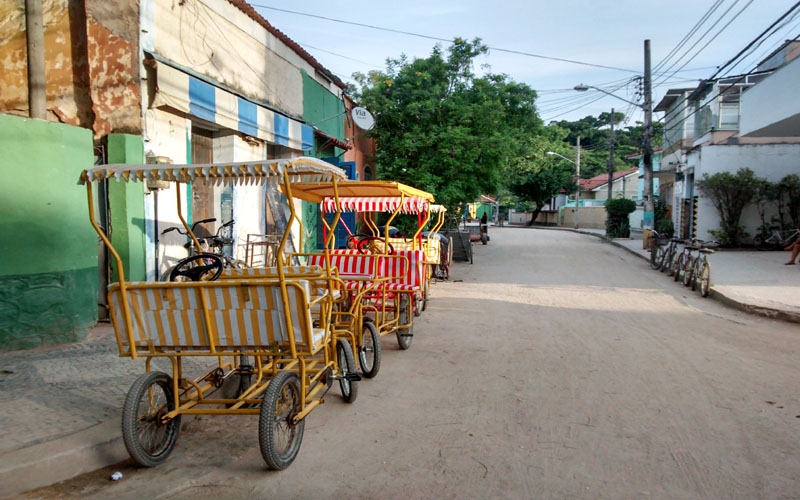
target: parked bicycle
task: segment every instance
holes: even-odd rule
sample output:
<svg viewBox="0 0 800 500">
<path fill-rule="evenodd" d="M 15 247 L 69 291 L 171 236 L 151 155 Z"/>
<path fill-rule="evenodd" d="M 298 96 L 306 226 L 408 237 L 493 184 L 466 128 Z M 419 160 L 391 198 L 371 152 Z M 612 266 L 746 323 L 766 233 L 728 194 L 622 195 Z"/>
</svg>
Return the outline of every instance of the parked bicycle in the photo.
<svg viewBox="0 0 800 500">
<path fill-rule="evenodd" d="M 800 229 L 781 231 L 773 228 L 770 235 L 759 234 L 754 237 L 754 245 L 757 250 L 769 250 L 782 249 L 794 242 L 800 235 Z"/>
<path fill-rule="evenodd" d="M 693 261 L 691 269 L 690 281 L 692 290 L 694 291 L 699 289 L 701 296 L 706 297 L 710 294 L 711 270 L 711 266 L 707 259 L 708 255 L 715 252 L 714 248 L 718 246 L 718 242 L 697 242 L 699 255 Z"/>
<path fill-rule="evenodd" d="M 689 286 L 691 274 L 690 271 L 694 258 L 693 252 L 699 249 L 692 241 L 687 240 L 684 244 L 683 248 L 673 263 L 672 269 L 674 273 L 673 277 L 676 282 L 681 281 L 685 286 Z"/>
<path fill-rule="evenodd" d="M 234 220 L 230 220 L 218 228 L 215 234 L 205 231 L 208 236 L 201 236 L 196 238 L 201 246 L 201 252 L 198 251 L 194 242 L 186 231 L 182 231 L 179 227 L 170 227 L 161 232 L 162 236 L 174 230 L 190 239 L 183 245 L 190 254 L 185 258 L 180 260 L 170 271 L 168 277 L 168 281 L 203 281 L 216 279 L 225 268 L 242 269 L 244 266 L 242 261 L 235 259 L 225 252 L 225 247 L 234 244 L 234 239 L 223 234 L 234 225 Z M 215 222 L 215 217 L 194 222 L 192 226 L 192 231 L 195 235 L 198 225 Z"/>
<path fill-rule="evenodd" d="M 681 238 L 672 237 L 665 249 L 659 264 L 659 270 L 662 272 L 666 272 L 668 276 L 672 276 L 674 273 L 674 266 L 673 264 L 679 254 L 678 249 L 678 244 L 686 242 Z"/>
</svg>

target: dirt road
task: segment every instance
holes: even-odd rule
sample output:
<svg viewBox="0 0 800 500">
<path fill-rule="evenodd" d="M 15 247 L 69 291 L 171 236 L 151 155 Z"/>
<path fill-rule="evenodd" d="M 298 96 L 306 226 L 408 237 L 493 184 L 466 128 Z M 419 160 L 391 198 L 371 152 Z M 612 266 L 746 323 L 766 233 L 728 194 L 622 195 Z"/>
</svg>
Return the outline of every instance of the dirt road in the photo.
<svg viewBox="0 0 800 500">
<path fill-rule="evenodd" d="M 310 414 L 300 454 L 289 470 L 267 472 L 259 452 L 255 417 L 208 417 L 187 425 L 169 461 L 158 468 L 137 470 L 128 463 L 30 494 L 24 498 L 150 498 L 195 499 L 213 498 L 484 499 L 788 499 L 800 496 L 800 398 L 798 394 L 800 331 L 797 326 L 744 315 L 703 299 L 650 270 L 644 261 L 598 239 L 569 232 L 515 228 L 492 228 L 490 244 L 475 246 L 475 265 L 458 263 L 452 271 L 453 281 L 433 285 L 428 310 L 415 321 L 416 337 L 409 351 L 398 351 L 394 337 L 384 337 L 384 359 L 377 379 L 362 381 L 358 401 L 345 405 L 334 387 L 324 405 Z M 114 469 L 123 472 L 124 479 L 112 483 L 106 478 Z"/>
</svg>

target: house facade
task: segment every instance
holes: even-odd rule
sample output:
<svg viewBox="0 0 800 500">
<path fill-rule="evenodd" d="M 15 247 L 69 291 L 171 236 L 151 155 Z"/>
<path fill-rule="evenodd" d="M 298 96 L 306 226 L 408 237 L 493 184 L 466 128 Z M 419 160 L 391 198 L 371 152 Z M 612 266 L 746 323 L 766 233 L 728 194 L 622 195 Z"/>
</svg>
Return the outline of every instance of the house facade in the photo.
<svg viewBox="0 0 800 500">
<path fill-rule="evenodd" d="M 800 173 L 800 102 L 795 97 L 799 92 L 796 84 L 800 71 L 800 45 L 796 42 L 788 42 L 762 62 L 754 73 L 704 82 L 695 89 L 671 89 L 654 110 L 665 112 L 664 153 L 660 166 L 672 187 L 672 194 L 663 193 L 673 201 L 672 219 L 678 236 L 706 240 L 714 239 L 712 232 L 720 227 L 720 216 L 710 200 L 696 186 L 703 176 L 724 172 L 736 173 L 740 168 L 750 168 L 759 177 L 775 182 L 787 175 Z M 753 204 L 746 208 L 740 222 L 750 236 L 757 234 L 762 220 Z"/>
<path fill-rule="evenodd" d="M 1 17 L 11 20 L 8 36 L 0 39 L 0 51 L 16 64 L 6 66 L 0 76 L 4 90 L 0 98 L 0 131 L 16 133 L 1 140 L 9 153 L 0 165 L 4 175 L 14 171 L 19 183 L 0 186 L 0 197 L 21 208 L 19 220 L 2 224 L 27 224 L 59 236 L 61 223 L 36 206 L 40 200 L 18 186 L 32 183 L 40 193 L 47 193 L 76 228 L 69 240 L 79 236 L 96 248 L 69 249 L 82 257 L 41 257 L 40 262 L 61 262 L 60 267 L 42 274 L 32 267 L 20 265 L 36 247 L 41 254 L 43 235 L 25 240 L 0 270 L 0 325 L 17 325 L 10 336 L 0 327 L 0 349 L 74 340 L 101 314 L 108 268 L 86 218 L 85 193 L 75 186 L 80 171 L 97 163 L 209 163 L 257 161 L 307 155 L 338 158 L 346 151 L 344 84 L 294 41 L 241 0 L 189 0 L 175 3 L 165 0 L 42 0 L 44 71 L 29 78 L 24 2 L 2 3 Z M 267 189 L 253 186 L 215 186 L 196 183 L 177 192 L 173 185 L 110 182 L 99 192 L 101 221 L 122 255 L 127 277 L 133 280 L 156 279 L 185 253 L 183 237 L 174 232 L 162 236 L 163 229 L 179 225 L 175 200 L 179 193 L 189 219 L 217 218 L 209 231 L 233 219 L 234 256 L 243 259 L 249 235 L 264 235 L 276 229 Z M 36 85 L 44 89 L 45 115 L 38 120 L 27 119 Z M 31 146 L 53 152 L 34 166 Z M 41 321 L 31 326 L 28 311 L 38 311 Z M 66 159 L 57 151 L 82 151 Z M 41 314 L 41 304 L 51 304 L 52 313 Z"/>
</svg>

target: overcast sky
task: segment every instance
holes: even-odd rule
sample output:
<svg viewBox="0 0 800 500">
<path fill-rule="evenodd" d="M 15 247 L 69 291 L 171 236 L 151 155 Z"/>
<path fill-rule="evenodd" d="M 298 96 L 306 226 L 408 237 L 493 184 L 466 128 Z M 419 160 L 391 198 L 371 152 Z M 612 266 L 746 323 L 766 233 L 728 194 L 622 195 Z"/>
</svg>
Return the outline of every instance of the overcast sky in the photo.
<svg viewBox="0 0 800 500">
<path fill-rule="evenodd" d="M 612 108 L 629 114 L 631 121 L 641 120 L 641 110 L 621 100 L 642 102 L 630 80 L 644 73 L 644 40 L 649 39 L 654 80 L 653 105 L 657 104 L 669 88 L 695 87 L 699 80 L 710 77 L 765 31 L 772 33 L 719 76 L 746 74 L 785 40 L 800 36 L 800 10 L 795 10 L 772 30 L 767 29 L 795 6 L 797 0 L 565 0 L 547 1 L 525 0 L 360 0 L 337 2 L 314 0 L 279 2 L 275 0 L 254 0 L 250 2 L 267 20 L 297 42 L 344 82 L 352 82 L 351 73 L 385 69 L 385 60 L 405 54 L 411 58 L 429 56 L 434 45 L 456 37 L 479 38 L 493 50 L 478 63 L 491 65 L 491 72 L 507 74 L 513 80 L 526 83 L 539 92 L 538 109 L 546 123 L 552 120 L 574 120 L 608 111 Z M 579 93 L 572 88 L 581 83 L 602 88 L 622 98 L 614 98 L 595 91 Z"/>
</svg>

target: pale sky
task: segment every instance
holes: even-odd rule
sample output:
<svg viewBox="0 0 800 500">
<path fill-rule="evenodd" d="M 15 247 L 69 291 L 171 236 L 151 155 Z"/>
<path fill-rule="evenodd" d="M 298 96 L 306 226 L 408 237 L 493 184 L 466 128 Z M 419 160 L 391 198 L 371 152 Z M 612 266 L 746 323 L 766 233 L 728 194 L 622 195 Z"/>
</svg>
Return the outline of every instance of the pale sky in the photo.
<svg viewBox="0 0 800 500">
<path fill-rule="evenodd" d="M 631 123 L 642 119 L 641 110 L 621 100 L 595 91 L 580 93 L 572 89 L 578 83 L 599 87 L 629 101 L 642 102 L 630 80 L 644 73 L 644 40 L 650 39 L 654 107 L 670 88 L 695 87 L 701 79 L 710 77 L 765 31 L 771 33 L 718 76 L 739 75 L 750 71 L 785 40 L 800 36 L 800 9 L 793 11 L 771 30 L 770 26 L 795 6 L 796 0 L 559 0 L 555 1 L 519 0 L 360 0 L 337 2 L 310 0 L 279 2 L 275 0 L 250 0 L 251 4 L 271 23 L 298 43 L 344 82 L 352 82 L 351 73 L 385 69 L 385 60 L 405 54 L 410 58 L 429 56 L 435 43 L 447 47 L 448 43 L 395 31 L 445 39 L 478 37 L 493 50 L 477 62 L 490 65 L 492 72 L 507 74 L 511 79 L 528 84 L 539 93 L 538 109 L 546 124 L 553 120 L 574 120 L 614 109 L 629 114 Z M 504 51 L 522 52 L 542 57 L 528 56 Z M 275 10 L 284 9 L 306 15 Z"/>
</svg>

